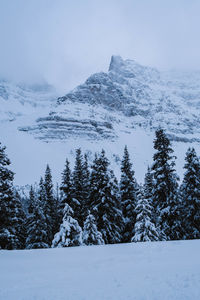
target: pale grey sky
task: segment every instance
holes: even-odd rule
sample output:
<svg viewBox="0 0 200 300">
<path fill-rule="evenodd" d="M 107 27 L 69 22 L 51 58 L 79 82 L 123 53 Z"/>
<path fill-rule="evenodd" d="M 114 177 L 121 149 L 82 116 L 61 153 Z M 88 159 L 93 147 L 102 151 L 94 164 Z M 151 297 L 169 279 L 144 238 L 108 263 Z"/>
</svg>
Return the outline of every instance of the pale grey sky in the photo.
<svg viewBox="0 0 200 300">
<path fill-rule="evenodd" d="M 111 54 L 120 55 L 124 58 L 134 59 L 140 63 L 162 69 L 200 69 L 200 0 L 194 0 L 72 0 L 0 0 L 0 77 L 7 78 L 18 81 L 36 82 L 43 79 L 54 85 L 63 92 L 67 91 L 83 81 L 92 73 L 100 71 L 106 71 L 109 65 Z"/>
</svg>

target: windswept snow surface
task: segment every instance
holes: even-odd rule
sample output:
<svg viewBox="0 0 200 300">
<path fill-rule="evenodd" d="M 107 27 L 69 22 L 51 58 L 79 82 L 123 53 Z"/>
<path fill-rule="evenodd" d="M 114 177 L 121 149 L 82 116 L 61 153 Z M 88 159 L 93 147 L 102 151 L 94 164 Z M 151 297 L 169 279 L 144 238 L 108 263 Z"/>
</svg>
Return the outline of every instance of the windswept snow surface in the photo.
<svg viewBox="0 0 200 300">
<path fill-rule="evenodd" d="M 200 240 L 195 240 L 191 241 L 163 242 L 112 245 L 54 249 L 10 251 L 0 251 L 0 299 L 5 300 L 35 300 L 39 299 L 46 300 L 103 300 L 154 299 L 170 300 L 175 299 L 190 299 L 195 300 L 200 299 L 200 261 L 199 257 L 200 249 Z"/>
</svg>

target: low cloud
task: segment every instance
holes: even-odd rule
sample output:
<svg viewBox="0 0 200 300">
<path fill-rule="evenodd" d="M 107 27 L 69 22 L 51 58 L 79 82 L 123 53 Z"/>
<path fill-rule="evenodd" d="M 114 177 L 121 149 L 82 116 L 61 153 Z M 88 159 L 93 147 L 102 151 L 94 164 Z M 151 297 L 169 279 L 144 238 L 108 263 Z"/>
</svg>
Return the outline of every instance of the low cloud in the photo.
<svg viewBox="0 0 200 300">
<path fill-rule="evenodd" d="M 199 31 L 200 25 L 199 13 L 200 1 L 172 0 L 165 1 L 155 0 L 114 0 L 107 1 L 89 0 L 82 1 L 52 0 L 18 0 L 14 1 L 0 0 L 0 7 L 0 77 L 17 81 L 38 82 L 44 80 L 55 86 L 64 93 L 83 81 L 92 73 L 100 71 L 107 71 L 111 55 L 118 54 L 125 58 L 134 59 L 140 63 L 163 69 L 200 69 L 199 55 L 200 51 Z"/>
</svg>

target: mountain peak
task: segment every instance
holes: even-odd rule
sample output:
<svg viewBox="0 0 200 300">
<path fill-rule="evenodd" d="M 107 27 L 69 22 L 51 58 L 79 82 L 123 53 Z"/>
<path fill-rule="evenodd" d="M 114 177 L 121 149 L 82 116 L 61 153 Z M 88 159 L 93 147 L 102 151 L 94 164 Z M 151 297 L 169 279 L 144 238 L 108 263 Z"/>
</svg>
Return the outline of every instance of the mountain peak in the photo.
<svg viewBox="0 0 200 300">
<path fill-rule="evenodd" d="M 113 71 L 114 69 L 114 71 L 120 68 L 124 63 L 124 62 L 121 56 L 117 55 L 112 55 L 109 68 L 109 71 Z"/>
</svg>

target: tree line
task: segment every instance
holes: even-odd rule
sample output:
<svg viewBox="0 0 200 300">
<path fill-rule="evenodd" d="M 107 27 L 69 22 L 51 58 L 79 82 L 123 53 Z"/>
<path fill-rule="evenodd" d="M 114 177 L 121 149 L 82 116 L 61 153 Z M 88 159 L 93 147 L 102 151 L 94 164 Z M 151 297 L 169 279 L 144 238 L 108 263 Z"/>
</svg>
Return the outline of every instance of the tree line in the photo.
<svg viewBox="0 0 200 300">
<path fill-rule="evenodd" d="M 170 142 L 164 130 L 160 128 L 155 131 L 153 163 L 146 172 L 143 186 L 139 185 L 136 180 L 134 170 L 127 147 L 124 148 L 124 153 L 121 163 L 121 177 L 118 183 L 103 149 L 100 154 L 96 153 L 93 162 L 89 165 L 87 155 L 83 155 L 80 148 L 76 150 L 75 166 L 72 172 L 70 163 L 67 159 L 62 175 L 62 182 L 55 195 L 49 164 L 47 166 L 44 177 L 41 177 L 38 188 L 31 186 L 27 206 L 25 206 L 19 194 L 13 184 L 14 173 L 9 169 L 10 161 L 5 152 L 5 148 L 0 143 L 0 249 L 29 249 L 86 245 L 93 245 L 153 241 L 162 241 L 200 238 L 200 162 L 194 148 L 189 148 L 186 154 L 184 167 L 185 171 L 181 185 L 175 170 L 175 156 Z"/>
</svg>

